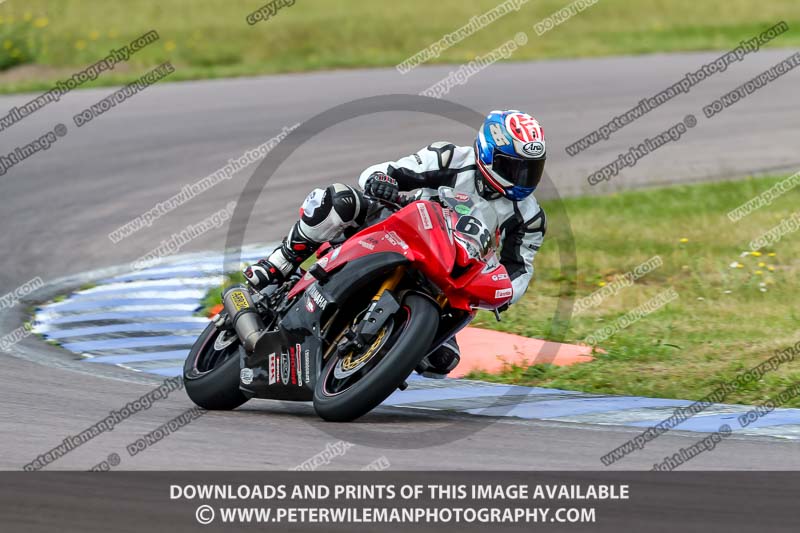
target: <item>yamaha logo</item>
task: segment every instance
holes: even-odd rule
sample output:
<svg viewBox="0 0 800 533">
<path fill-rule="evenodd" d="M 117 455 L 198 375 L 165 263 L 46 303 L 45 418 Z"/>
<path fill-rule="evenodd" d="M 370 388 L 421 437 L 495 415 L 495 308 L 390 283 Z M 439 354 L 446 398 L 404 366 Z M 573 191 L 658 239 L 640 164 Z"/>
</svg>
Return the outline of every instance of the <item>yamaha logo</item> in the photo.
<svg viewBox="0 0 800 533">
<path fill-rule="evenodd" d="M 307 303 L 311 304 L 316 303 L 317 306 L 321 311 L 326 309 L 328 302 L 326 298 L 322 294 L 319 289 L 317 285 L 312 285 L 308 290 L 306 294 L 308 301 Z M 309 311 L 313 311 L 313 309 L 309 308 Z"/>
</svg>

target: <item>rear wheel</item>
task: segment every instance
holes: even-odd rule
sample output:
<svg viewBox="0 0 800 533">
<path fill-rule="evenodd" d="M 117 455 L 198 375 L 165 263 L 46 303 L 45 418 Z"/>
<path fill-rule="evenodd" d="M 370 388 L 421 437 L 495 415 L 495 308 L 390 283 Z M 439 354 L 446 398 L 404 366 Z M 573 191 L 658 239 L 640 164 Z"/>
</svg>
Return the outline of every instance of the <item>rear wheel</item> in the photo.
<svg viewBox="0 0 800 533">
<path fill-rule="evenodd" d="M 245 403 L 249 399 L 240 391 L 240 360 L 239 353 L 241 345 L 234 332 L 219 331 L 211 322 L 195 342 L 185 362 L 183 373 L 185 389 L 189 397 L 196 405 L 209 410 L 232 410 Z"/>
<path fill-rule="evenodd" d="M 397 389 L 411 373 L 430 347 L 438 327 L 439 310 L 429 299 L 416 294 L 409 294 L 404 299 L 400 308 L 386 323 L 371 346 L 358 353 L 352 353 L 342 358 L 332 355 L 326 363 L 316 384 L 313 399 L 314 407 L 319 416 L 328 421 L 352 421 L 375 408 Z"/>
</svg>

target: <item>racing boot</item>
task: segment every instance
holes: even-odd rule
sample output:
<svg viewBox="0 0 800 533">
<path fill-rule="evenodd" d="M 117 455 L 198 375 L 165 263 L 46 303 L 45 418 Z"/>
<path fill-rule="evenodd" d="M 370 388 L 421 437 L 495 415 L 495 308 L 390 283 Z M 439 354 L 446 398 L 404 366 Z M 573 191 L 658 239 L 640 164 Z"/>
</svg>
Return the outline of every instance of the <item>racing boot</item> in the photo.
<svg viewBox="0 0 800 533">
<path fill-rule="evenodd" d="M 455 338 L 453 337 L 423 359 L 416 369 L 423 377 L 435 379 L 442 379 L 454 369 L 460 361 L 460 350 Z"/>
<path fill-rule="evenodd" d="M 267 259 L 263 259 L 248 267 L 243 272 L 245 277 L 249 284 L 257 291 L 261 291 L 269 286 L 281 283 L 289 276 L 321 246 L 305 237 L 300 230 L 300 222 L 297 222 L 279 247 L 275 249 Z"/>
</svg>

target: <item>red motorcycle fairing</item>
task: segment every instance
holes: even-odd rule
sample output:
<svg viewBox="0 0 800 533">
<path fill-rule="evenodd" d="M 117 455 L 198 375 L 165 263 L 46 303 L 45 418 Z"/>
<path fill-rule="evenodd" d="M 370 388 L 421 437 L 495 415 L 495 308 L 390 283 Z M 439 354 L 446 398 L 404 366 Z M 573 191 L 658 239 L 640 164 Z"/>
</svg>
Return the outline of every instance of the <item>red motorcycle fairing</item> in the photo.
<svg viewBox="0 0 800 533">
<path fill-rule="evenodd" d="M 451 307 L 473 313 L 476 308 L 495 309 L 507 303 L 513 295 L 512 286 L 505 267 L 459 254 L 464 261 L 463 266 L 455 268 L 459 244 L 455 243 L 453 228 L 459 218 L 456 214 L 437 203 L 429 201 L 415 201 L 383 220 L 358 232 L 339 247 L 329 251 L 318 260 L 317 264 L 327 272 L 332 272 L 351 261 L 367 255 L 385 252 L 400 253 L 410 261 L 411 267 L 420 271 L 445 294 Z M 293 298 L 304 292 L 316 280 L 309 272 L 289 292 L 288 298 Z"/>
</svg>

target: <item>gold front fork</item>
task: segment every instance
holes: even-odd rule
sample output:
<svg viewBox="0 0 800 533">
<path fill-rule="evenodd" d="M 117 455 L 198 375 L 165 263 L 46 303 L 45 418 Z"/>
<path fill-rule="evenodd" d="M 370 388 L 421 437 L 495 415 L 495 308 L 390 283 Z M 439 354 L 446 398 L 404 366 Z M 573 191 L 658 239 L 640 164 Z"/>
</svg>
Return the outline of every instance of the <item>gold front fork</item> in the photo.
<svg viewBox="0 0 800 533">
<path fill-rule="evenodd" d="M 372 301 L 378 301 L 385 291 L 389 290 L 390 291 L 395 289 L 399 284 L 403 277 L 405 273 L 405 267 L 402 266 L 397 268 L 391 276 L 385 280 L 374 297 L 373 297 Z"/>
</svg>

